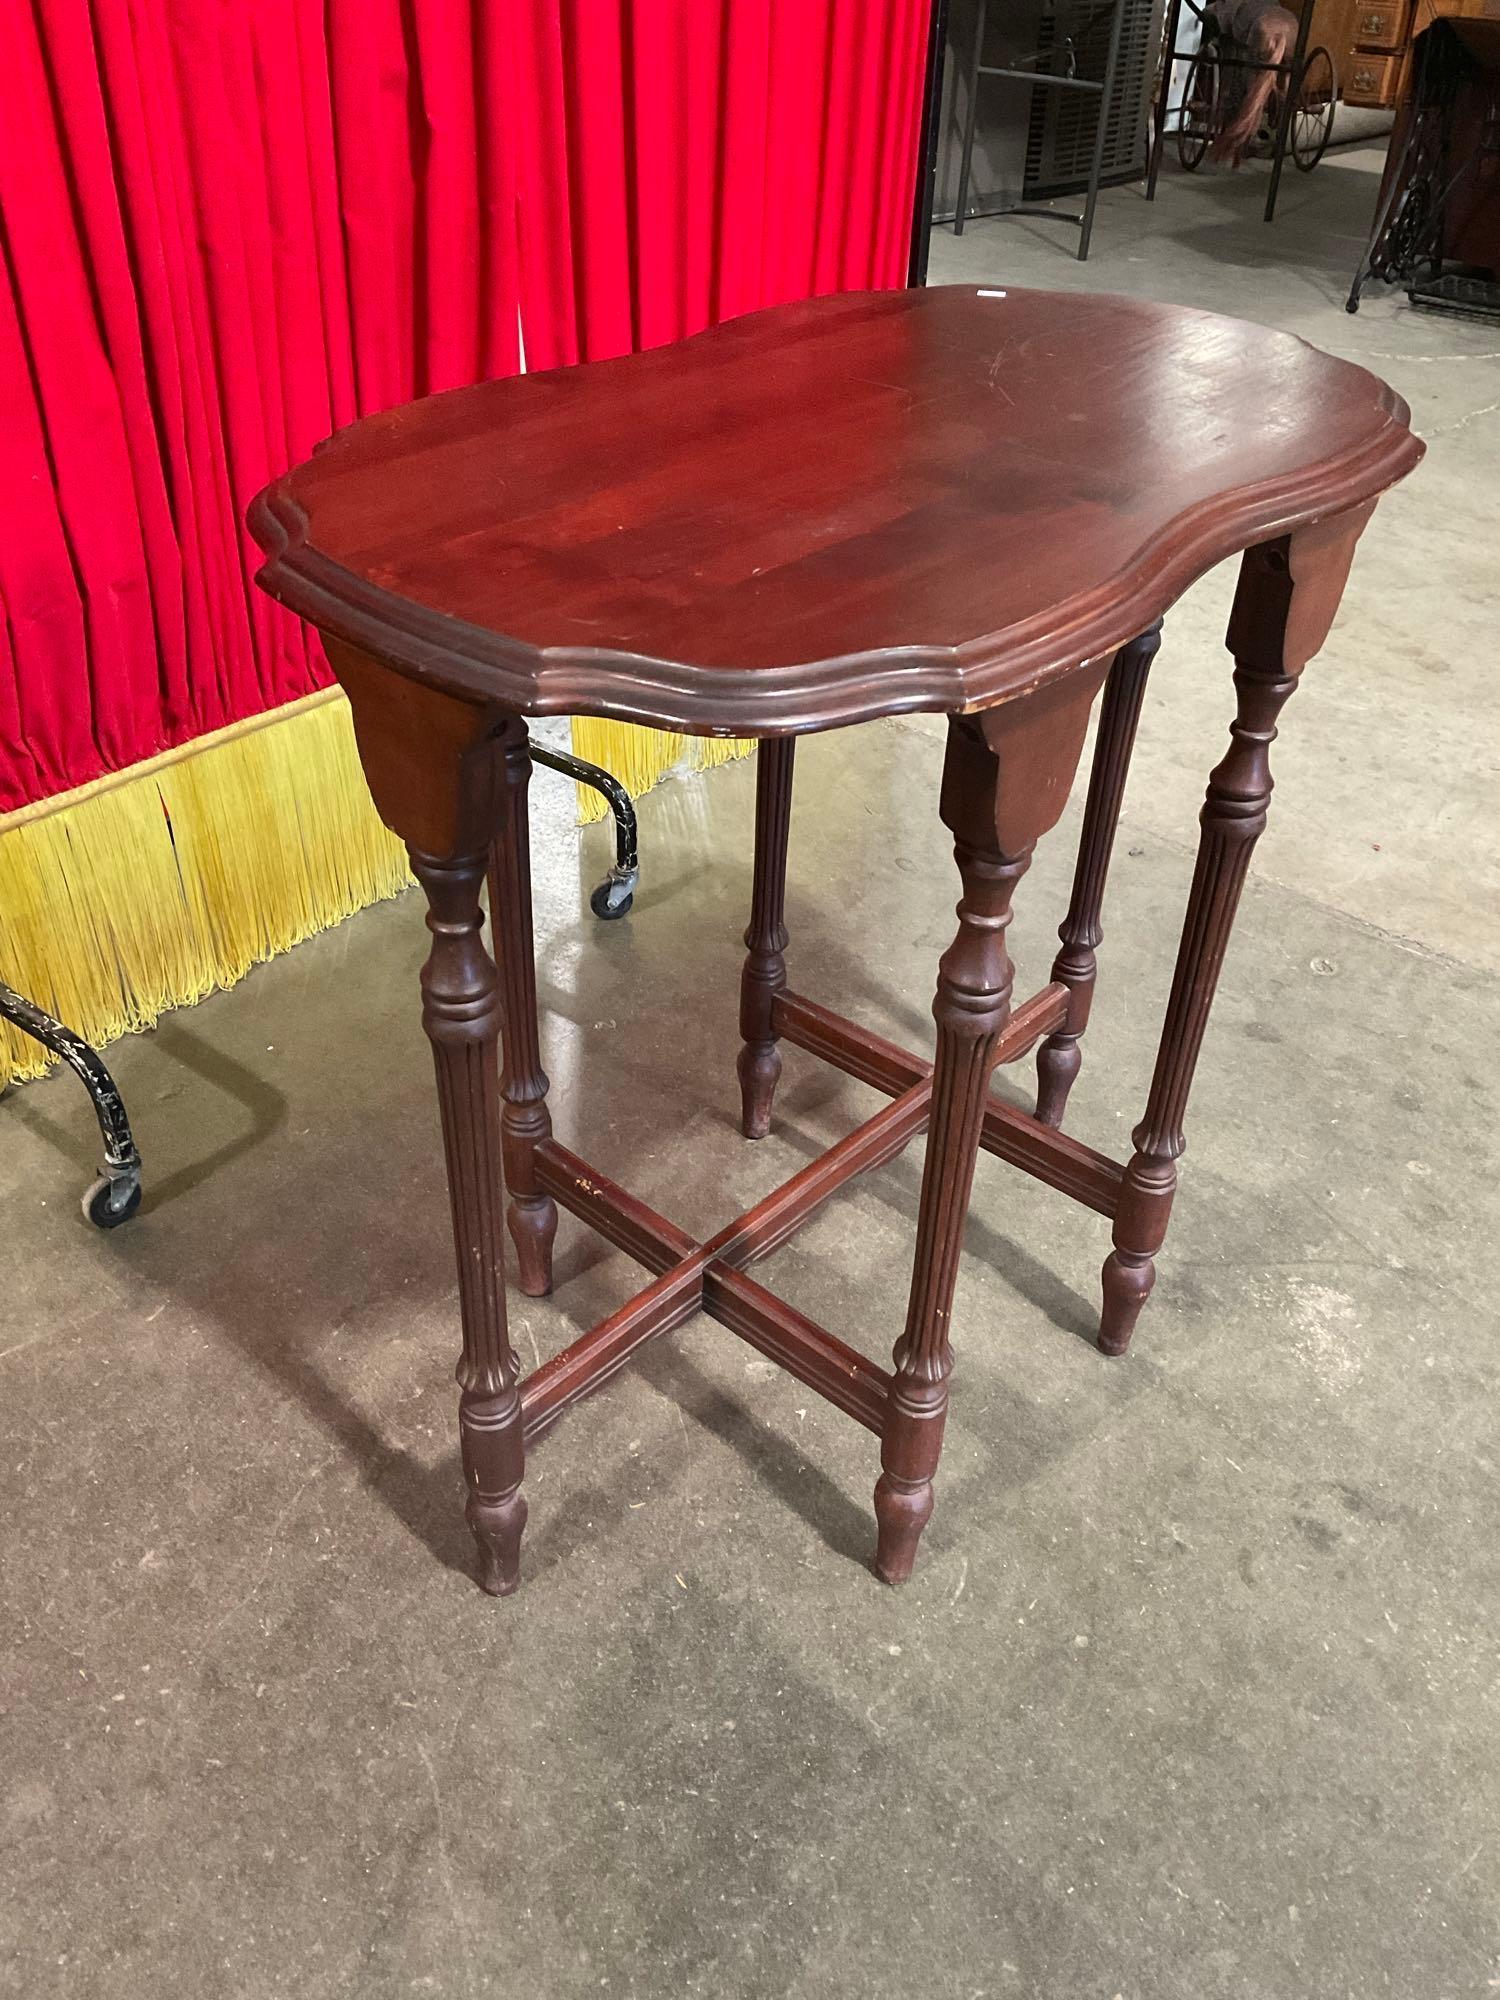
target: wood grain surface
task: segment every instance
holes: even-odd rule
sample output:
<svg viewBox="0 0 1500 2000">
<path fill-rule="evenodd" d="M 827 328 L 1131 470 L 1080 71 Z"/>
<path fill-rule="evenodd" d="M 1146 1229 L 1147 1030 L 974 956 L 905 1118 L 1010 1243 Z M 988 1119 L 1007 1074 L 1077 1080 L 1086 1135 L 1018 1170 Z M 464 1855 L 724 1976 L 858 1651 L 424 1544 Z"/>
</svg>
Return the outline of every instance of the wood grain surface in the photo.
<svg viewBox="0 0 1500 2000">
<path fill-rule="evenodd" d="M 1277 331 L 1199 311 L 1109 296 L 952 287 L 821 298 L 746 316 L 669 349 L 461 389 L 359 421 L 255 500 L 249 524 L 269 556 L 258 580 L 291 608 L 410 676 L 528 715 L 590 712 L 710 734 L 777 735 L 903 711 L 983 708 L 1125 642 L 1147 628 L 1199 573 L 1229 554 L 1373 499 L 1421 457 L 1400 398 L 1374 376 Z"/>
</svg>

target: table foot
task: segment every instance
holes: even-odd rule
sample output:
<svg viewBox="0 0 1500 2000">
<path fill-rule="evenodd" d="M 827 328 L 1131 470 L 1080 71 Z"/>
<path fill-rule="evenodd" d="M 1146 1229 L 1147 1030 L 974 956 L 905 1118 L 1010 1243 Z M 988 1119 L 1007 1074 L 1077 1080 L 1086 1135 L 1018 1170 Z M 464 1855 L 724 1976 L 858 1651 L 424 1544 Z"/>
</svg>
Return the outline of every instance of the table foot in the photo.
<svg viewBox="0 0 1500 2000">
<path fill-rule="evenodd" d="M 934 1509 L 934 1493 L 931 1479 L 911 1481 L 883 1472 L 875 1487 L 874 1502 L 878 1531 L 875 1571 L 882 1581 L 894 1586 L 907 1582 L 912 1574 L 920 1539 Z"/>
<path fill-rule="evenodd" d="M 743 1136 L 754 1141 L 768 1136 L 771 1126 L 775 1091 L 783 1068 L 780 1052 L 774 1043 L 747 1044 L 741 1049 L 736 1065 L 741 1091 L 741 1124 Z"/>
<path fill-rule="evenodd" d="M 507 1224 L 516 1252 L 516 1279 L 519 1290 L 527 1297 L 544 1297 L 551 1293 L 553 1282 L 553 1250 L 558 1218 L 555 1204 L 547 1197 L 517 1197 L 509 1204 Z"/>
<path fill-rule="evenodd" d="M 505 1503 L 482 1504 L 471 1498 L 466 1507 L 466 1516 L 481 1554 L 480 1588 L 488 1595 L 502 1597 L 514 1594 L 520 1583 L 519 1548 L 527 1513 L 525 1500 L 518 1493 Z"/>
<path fill-rule="evenodd" d="M 1082 1066 L 1082 1055 L 1078 1032 L 1064 1031 L 1052 1037 L 1038 1049 L 1037 1062 L 1038 1078 L 1035 1117 L 1042 1124 L 1054 1129 L 1061 1128 L 1069 1095 Z M 1074 982 L 1073 993 L 1082 990 L 1081 984 Z"/>
<path fill-rule="evenodd" d="M 460 1400 L 460 1440 L 467 1491 L 466 1517 L 481 1556 L 480 1584 L 486 1593 L 496 1596 L 510 1595 L 518 1587 L 520 1547 L 528 1510 L 520 1487 L 524 1467 L 521 1403 L 514 1386 L 497 1397 L 464 1393 Z"/>
<path fill-rule="evenodd" d="M 1114 1248 L 1101 1270 L 1103 1300 L 1097 1346 L 1102 1353 L 1115 1358 L 1126 1353 L 1138 1319 L 1156 1281 L 1155 1255 L 1165 1240 L 1177 1183 L 1176 1159 L 1181 1150 L 1180 1130 L 1170 1143 L 1176 1149 L 1150 1153 L 1136 1151 L 1121 1181 L 1113 1229 Z M 1139 1149 L 1145 1130 L 1143 1125 L 1134 1136 Z"/>
<path fill-rule="evenodd" d="M 1156 1274 L 1154 1258 L 1146 1254 L 1129 1254 L 1114 1250 L 1106 1260 L 1102 1270 L 1103 1301 L 1097 1347 L 1105 1356 L 1120 1357 L 1126 1353 L 1140 1313 L 1154 1286 Z"/>
</svg>

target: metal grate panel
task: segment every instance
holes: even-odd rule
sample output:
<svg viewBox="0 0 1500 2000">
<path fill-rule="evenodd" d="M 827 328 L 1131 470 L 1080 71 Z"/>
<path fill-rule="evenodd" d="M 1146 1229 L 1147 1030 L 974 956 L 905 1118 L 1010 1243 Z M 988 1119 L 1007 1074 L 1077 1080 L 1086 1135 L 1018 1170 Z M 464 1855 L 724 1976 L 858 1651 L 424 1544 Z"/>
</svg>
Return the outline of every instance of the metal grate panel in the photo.
<svg viewBox="0 0 1500 2000">
<path fill-rule="evenodd" d="M 1114 0 L 1125 9 L 1114 94 L 1104 113 L 1107 123 L 1101 182 L 1106 185 L 1137 177 L 1144 171 L 1151 90 L 1161 42 L 1164 0 Z M 1100 100 L 1087 94 L 1055 90 L 1032 91 L 1023 188 L 1027 201 L 1041 201 L 1082 190 L 1087 184 Z M 1095 80 L 1103 79 L 1114 7 L 1110 0 L 1053 0 L 1042 8 L 1037 46 L 1045 58 L 1039 66 L 1064 74 L 1068 44 L 1072 45 L 1073 74 Z"/>
</svg>

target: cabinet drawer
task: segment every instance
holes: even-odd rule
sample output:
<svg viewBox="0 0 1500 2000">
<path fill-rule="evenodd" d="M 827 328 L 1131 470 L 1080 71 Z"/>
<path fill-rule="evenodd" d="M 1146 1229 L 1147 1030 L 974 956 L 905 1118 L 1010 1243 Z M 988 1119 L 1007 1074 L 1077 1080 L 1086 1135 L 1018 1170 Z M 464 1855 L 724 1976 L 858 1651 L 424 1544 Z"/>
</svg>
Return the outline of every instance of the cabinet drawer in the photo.
<svg viewBox="0 0 1500 2000">
<path fill-rule="evenodd" d="M 1354 12 L 1352 39 L 1359 49 L 1397 50 L 1401 47 L 1406 37 L 1408 22 L 1407 0 L 1359 0 Z"/>
<path fill-rule="evenodd" d="M 1382 109 L 1395 103 L 1401 58 L 1396 55 L 1368 55 L 1356 49 L 1351 58 L 1343 93 L 1345 100 L 1351 104 Z"/>
</svg>

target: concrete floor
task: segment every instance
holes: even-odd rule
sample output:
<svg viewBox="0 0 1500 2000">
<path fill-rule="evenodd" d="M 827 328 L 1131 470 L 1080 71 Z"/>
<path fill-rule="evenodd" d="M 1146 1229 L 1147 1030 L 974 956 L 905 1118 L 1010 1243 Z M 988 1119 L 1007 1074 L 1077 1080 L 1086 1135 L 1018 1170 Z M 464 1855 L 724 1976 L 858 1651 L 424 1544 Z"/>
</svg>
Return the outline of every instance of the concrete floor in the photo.
<svg viewBox="0 0 1500 2000">
<path fill-rule="evenodd" d="M 429 1068 L 414 1001 L 423 930 L 412 898 L 375 910 L 113 1053 L 148 1162 L 150 1208 L 111 1238 L 88 1231 L 73 1206 L 95 1151 L 80 1093 L 57 1078 L 0 1104 L 0 1208 L 9 1229 L 0 1360 L 0 1499 L 7 1522 L 0 1743 L 0 1992 L 44 1996 L 623 1995 L 1066 2000 L 1469 2000 L 1497 1987 L 1496 1090 L 1495 568 L 1500 387 L 1494 334 L 1378 301 L 1346 320 L 1340 303 L 1376 187 L 1369 155 L 1331 159 L 1261 228 L 1258 170 L 1107 196 L 1086 270 L 1040 225 L 996 222 L 938 242 L 933 278 L 1140 289 L 1258 316 L 1371 362 L 1408 396 L 1432 454 L 1371 528 L 1337 631 L 1285 719 L 1277 792 L 1192 1106 L 1183 1196 L 1134 1355 L 1108 1364 L 1088 1347 L 1105 1226 L 991 1160 L 981 1164 L 956 1315 L 960 1364 L 937 1509 L 913 1584 L 893 1593 L 869 1575 L 873 1441 L 707 1322 L 686 1328 L 564 1424 L 533 1460 L 523 1595 L 496 1605 L 471 1587 L 454 1437 L 455 1306 Z M 546 1044 L 559 1132 L 704 1234 L 866 1113 L 869 1095 L 791 1052 L 776 1136 L 750 1149 L 732 1126 L 735 993 L 753 784 L 744 766 L 662 788 L 642 809 L 647 878 L 634 916 L 604 929 L 582 907 L 607 842 L 571 834 L 566 787 L 538 777 L 538 897 Z M 789 895 L 796 983 L 816 996 L 862 991 L 871 1024 L 919 1042 L 956 884 L 934 811 L 941 729 L 918 720 L 805 745 Z M 1098 1008 L 1074 1105 L 1081 1136 L 1120 1151 L 1141 1105 L 1189 871 L 1197 800 L 1230 711 L 1221 636 L 1230 578 L 1213 575 L 1184 600 L 1157 667 L 1116 863 Z M 767 1269 L 778 1290 L 880 1355 L 900 1326 L 920 1151 L 845 1196 Z M 520 1303 L 513 1334 L 528 1365 L 623 1297 L 638 1275 L 565 1220 L 555 1301 Z M 1043 979 L 1068 886 L 1074 818 L 1046 844 L 1019 898 L 1020 991 Z"/>
</svg>

